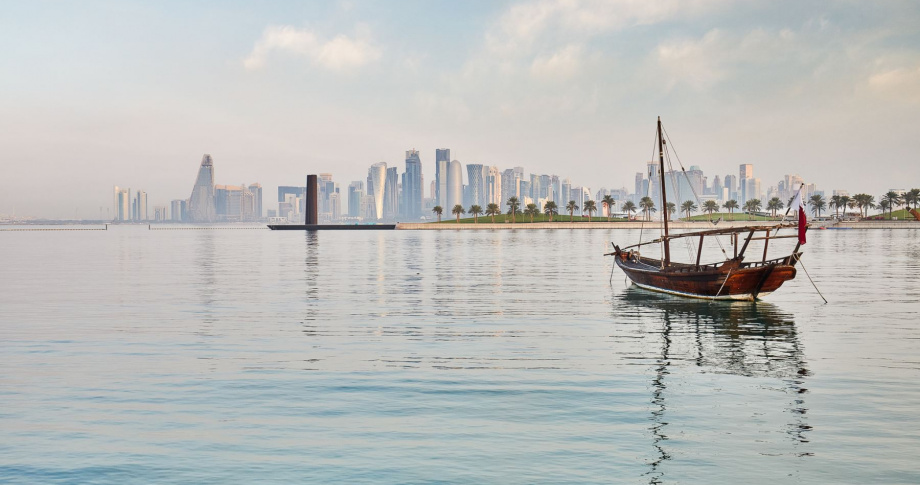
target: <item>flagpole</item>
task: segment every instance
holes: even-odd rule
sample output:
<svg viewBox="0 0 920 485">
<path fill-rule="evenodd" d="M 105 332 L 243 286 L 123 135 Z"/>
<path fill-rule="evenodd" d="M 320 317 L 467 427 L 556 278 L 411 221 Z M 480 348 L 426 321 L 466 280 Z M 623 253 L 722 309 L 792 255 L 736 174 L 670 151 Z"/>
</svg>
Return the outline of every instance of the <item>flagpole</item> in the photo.
<svg viewBox="0 0 920 485">
<path fill-rule="evenodd" d="M 781 221 L 781 223 L 785 222 L 786 218 L 788 215 L 792 205 L 788 206 L 783 218 Z M 797 196 L 801 197 L 801 193 L 803 186 L 804 188 L 804 183 L 805 182 L 801 183 L 798 192 Z M 793 198 L 794 202 L 795 198 Z"/>
</svg>

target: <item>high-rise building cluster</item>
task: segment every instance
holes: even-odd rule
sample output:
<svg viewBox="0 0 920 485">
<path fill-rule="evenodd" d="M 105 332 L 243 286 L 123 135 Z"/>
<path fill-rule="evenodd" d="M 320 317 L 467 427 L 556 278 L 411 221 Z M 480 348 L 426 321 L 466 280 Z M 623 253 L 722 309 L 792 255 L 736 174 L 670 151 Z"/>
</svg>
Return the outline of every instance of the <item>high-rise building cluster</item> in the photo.
<svg viewBox="0 0 920 485">
<path fill-rule="evenodd" d="M 192 191 L 188 199 L 172 200 L 169 205 L 155 206 L 148 211 L 147 196 L 146 192 L 138 190 L 133 196 L 131 190 L 114 186 L 114 221 L 166 221 L 199 223 L 222 222 L 257 221 L 262 219 L 262 188 L 260 184 L 256 183 L 248 185 L 214 185 L 214 164 L 211 155 L 205 154 L 202 159 Z"/>
<path fill-rule="evenodd" d="M 645 162 L 645 172 L 636 172 L 633 189 L 600 187 L 595 190 L 554 174 L 525 173 L 524 166 L 503 169 L 498 166 L 480 163 L 463 164 L 452 158 L 450 148 L 437 148 L 434 154 L 434 176 L 427 187 L 424 179 L 422 154 L 414 149 L 406 151 L 403 171 L 384 162 L 374 163 L 368 169 L 366 179 L 350 182 L 344 194 L 330 173 L 319 173 L 317 179 L 318 216 L 320 223 L 379 222 L 431 220 L 434 206 L 441 206 L 443 214 L 449 214 L 457 204 L 467 210 L 476 204 L 485 210 L 489 204 L 497 204 L 502 211 L 506 211 L 508 198 L 516 197 L 522 208 L 534 203 L 541 212 L 547 202 L 554 201 L 560 212 L 568 212 L 568 202 L 574 201 L 579 216 L 587 200 L 594 200 L 600 216 L 624 215 L 623 203 L 630 201 L 638 206 L 644 197 L 650 197 L 656 208 L 661 209 L 660 188 L 663 181 L 668 202 L 678 206 L 692 200 L 699 208 L 708 200 L 716 201 L 720 206 L 733 199 L 739 208 L 752 199 L 758 199 L 764 204 L 775 196 L 786 203 L 801 187 L 807 197 L 821 193 L 813 183 L 807 184 L 797 175 L 787 175 L 775 185 L 764 190 L 760 178 L 754 177 L 754 164 L 740 164 L 737 174 L 716 175 L 710 179 L 699 166 L 692 166 L 687 170 L 668 170 L 661 176 L 659 162 Z M 259 221 L 263 216 L 261 184 L 215 185 L 214 162 L 210 155 L 204 154 L 189 198 L 173 200 L 168 206 L 148 207 L 146 191 L 114 187 L 114 221 L 173 221 L 198 223 Z M 270 222 L 304 223 L 306 182 L 304 178 L 304 185 L 278 186 L 277 209 L 266 210 Z M 609 207 L 601 201 L 614 200 Z"/>
</svg>

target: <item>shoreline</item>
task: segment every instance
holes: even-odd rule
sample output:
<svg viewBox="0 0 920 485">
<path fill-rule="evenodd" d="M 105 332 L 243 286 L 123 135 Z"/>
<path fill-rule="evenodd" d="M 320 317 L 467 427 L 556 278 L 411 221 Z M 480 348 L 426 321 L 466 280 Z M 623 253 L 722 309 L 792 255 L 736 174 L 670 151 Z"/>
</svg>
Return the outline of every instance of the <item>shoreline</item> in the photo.
<svg viewBox="0 0 920 485">
<path fill-rule="evenodd" d="M 660 226 L 657 221 L 650 222 L 567 222 L 523 223 L 473 223 L 465 224 L 417 223 L 396 223 L 396 230 L 507 230 L 550 230 L 571 229 L 575 230 L 596 229 L 627 229 L 656 228 Z M 812 225 L 809 230 L 821 230 L 825 228 L 829 230 L 854 229 L 920 229 L 920 221 L 862 221 L 860 222 L 843 222 L 824 226 Z M 717 226 L 713 226 L 706 221 L 696 222 L 675 221 L 668 224 L 670 229 L 704 229 L 716 227 L 744 227 L 768 225 L 775 221 L 720 221 Z"/>
</svg>

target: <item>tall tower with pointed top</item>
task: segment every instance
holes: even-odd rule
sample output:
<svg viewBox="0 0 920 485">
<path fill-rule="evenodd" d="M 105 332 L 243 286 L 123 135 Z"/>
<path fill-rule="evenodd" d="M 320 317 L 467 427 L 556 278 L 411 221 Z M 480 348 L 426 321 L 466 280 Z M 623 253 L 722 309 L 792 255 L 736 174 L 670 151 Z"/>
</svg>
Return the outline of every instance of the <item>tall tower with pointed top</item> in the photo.
<svg viewBox="0 0 920 485">
<path fill-rule="evenodd" d="M 215 192 L 214 183 L 214 171 L 212 157 L 208 154 L 204 154 L 196 181 L 189 200 L 188 211 L 189 220 L 192 222 L 214 222 L 216 219 L 216 213 L 214 196 Z"/>
</svg>

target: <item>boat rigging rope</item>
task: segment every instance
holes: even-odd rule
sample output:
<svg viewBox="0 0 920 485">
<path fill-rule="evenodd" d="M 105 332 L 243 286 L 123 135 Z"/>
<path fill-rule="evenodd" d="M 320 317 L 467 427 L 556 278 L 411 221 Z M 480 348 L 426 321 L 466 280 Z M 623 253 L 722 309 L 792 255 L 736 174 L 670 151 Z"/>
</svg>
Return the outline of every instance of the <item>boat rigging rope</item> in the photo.
<svg viewBox="0 0 920 485">
<path fill-rule="evenodd" d="M 696 192 L 686 173 L 686 171 L 679 157 L 679 155 L 674 147 L 666 130 L 662 123 L 662 130 L 667 141 L 667 144 L 671 146 L 682 172 L 684 175 L 698 205 L 702 208 L 702 202 L 699 196 Z M 719 247 L 726 259 L 729 259 L 728 255 L 722 243 L 717 236 L 712 237 L 715 239 Z M 713 227 L 714 225 L 710 219 L 710 223 Z M 673 169 L 672 171 L 672 177 L 673 175 Z"/>
</svg>

